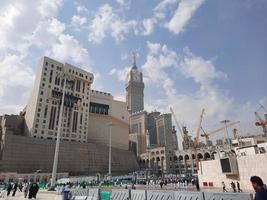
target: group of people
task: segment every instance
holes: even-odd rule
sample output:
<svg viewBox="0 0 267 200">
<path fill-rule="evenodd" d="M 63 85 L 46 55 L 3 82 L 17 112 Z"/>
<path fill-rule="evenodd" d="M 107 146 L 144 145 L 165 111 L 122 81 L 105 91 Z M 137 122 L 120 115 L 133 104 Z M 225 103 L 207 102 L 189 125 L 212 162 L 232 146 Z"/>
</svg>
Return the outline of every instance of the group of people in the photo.
<svg viewBox="0 0 267 200">
<path fill-rule="evenodd" d="M 240 189 L 240 184 L 237 180 L 236 184 L 232 181 L 230 184 L 231 187 L 233 192 L 235 193 L 238 192 L 242 192 L 241 187 Z M 223 192 L 228 192 L 228 190 L 226 190 L 226 186 L 224 182 L 222 182 L 223 188 Z"/>
<path fill-rule="evenodd" d="M 263 181 L 260 177 L 256 176 L 252 176 L 250 179 L 252 186 L 256 193 L 255 196 L 254 200 L 267 200 L 267 187 L 263 182 Z M 240 187 L 240 183 L 238 181 L 236 184 L 232 181 L 230 184 L 233 191 L 234 192 L 242 192 L 242 191 Z M 222 182 L 223 188 L 223 192 L 229 192 L 226 190 L 226 186 L 224 182 Z"/>
<path fill-rule="evenodd" d="M 23 190 L 24 194 L 24 197 L 30 199 L 35 198 L 36 200 L 36 196 L 38 192 L 39 188 L 38 184 L 34 182 L 32 183 L 20 183 L 14 182 L 9 182 L 6 187 L 7 195 L 8 196 L 13 195 L 11 196 L 15 196 L 18 189 L 19 189 L 21 193 Z"/>
</svg>

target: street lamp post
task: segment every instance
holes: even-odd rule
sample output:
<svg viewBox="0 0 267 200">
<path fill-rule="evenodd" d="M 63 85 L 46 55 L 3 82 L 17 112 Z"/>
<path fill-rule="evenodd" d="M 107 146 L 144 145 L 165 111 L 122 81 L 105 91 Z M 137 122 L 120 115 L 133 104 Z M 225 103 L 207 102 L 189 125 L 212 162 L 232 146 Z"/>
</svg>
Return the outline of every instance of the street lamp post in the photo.
<svg viewBox="0 0 267 200">
<path fill-rule="evenodd" d="M 111 179 L 111 149 L 112 145 L 111 141 L 112 135 L 112 124 L 113 126 L 112 122 L 108 123 L 107 125 L 109 128 L 109 162 L 108 171 L 108 175 Z"/>
<path fill-rule="evenodd" d="M 56 177 L 58 162 L 59 149 L 60 139 L 61 126 L 62 120 L 63 111 L 64 105 L 65 93 L 66 85 L 66 81 L 68 74 L 64 72 L 63 73 L 63 86 L 61 103 L 60 108 L 59 119 L 57 131 L 56 145 L 55 150 L 53 166 L 52 172 L 51 187 L 52 189 L 55 185 L 56 181 Z"/>
</svg>

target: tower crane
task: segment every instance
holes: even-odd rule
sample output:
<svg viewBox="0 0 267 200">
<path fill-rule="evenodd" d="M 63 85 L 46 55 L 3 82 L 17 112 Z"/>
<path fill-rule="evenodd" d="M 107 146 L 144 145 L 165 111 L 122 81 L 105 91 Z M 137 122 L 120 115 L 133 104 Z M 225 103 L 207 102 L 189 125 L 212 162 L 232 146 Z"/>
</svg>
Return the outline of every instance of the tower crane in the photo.
<svg viewBox="0 0 267 200">
<path fill-rule="evenodd" d="M 225 129 L 226 128 L 228 128 L 241 122 L 239 121 L 235 121 L 237 122 L 233 122 L 228 124 L 227 125 L 217 129 L 208 133 L 207 133 L 202 129 L 204 128 L 201 128 L 203 132 L 203 134 L 201 134 L 201 137 L 205 137 L 206 145 L 208 145 L 209 137 L 209 136 L 214 134 Z"/>
<path fill-rule="evenodd" d="M 263 129 L 264 136 L 266 136 L 267 138 L 267 120 L 263 120 L 258 113 L 259 112 L 254 112 L 254 113 L 256 117 L 259 121 L 258 121 L 254 124 L 257 126 L 261 126 Z"/>
<path fill-rule="evenodd" d="M 170 108 L 170 112 L 172 113 L 172 117 L 173 116 L 177 127 L 181 135 L 183 140 L 184 140 L 184 135 L 181 127 L 179 123 L 173 110 L 171 106 Z"/>
<path fill-rule="evenodd" d="M 197 148 L 199 141 L 201 126 L 205 110 L 204 107 L 201 112 L 200 118 L 199 121 L 196 132 L 196 136 L 193 141 L 191 149 L 193 153 L 194 151 L 196 162 L 197 171 L 199 168 L 199 162 L 197 154 Z"/>
</svg>

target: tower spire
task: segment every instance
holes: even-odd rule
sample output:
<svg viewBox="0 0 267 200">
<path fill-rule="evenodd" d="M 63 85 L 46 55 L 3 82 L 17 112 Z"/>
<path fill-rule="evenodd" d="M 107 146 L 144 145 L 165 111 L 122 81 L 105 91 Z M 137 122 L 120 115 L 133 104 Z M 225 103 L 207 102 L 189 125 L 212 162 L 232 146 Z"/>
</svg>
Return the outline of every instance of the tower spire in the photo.
<svg viewBox="0 0 267 200">
<path fill-rule="evenodd" d="M 136 63 L 136 52 L 134 49 L 132 52 L 132 68 L 135 69 L 137 68 Z"/>
</svg>

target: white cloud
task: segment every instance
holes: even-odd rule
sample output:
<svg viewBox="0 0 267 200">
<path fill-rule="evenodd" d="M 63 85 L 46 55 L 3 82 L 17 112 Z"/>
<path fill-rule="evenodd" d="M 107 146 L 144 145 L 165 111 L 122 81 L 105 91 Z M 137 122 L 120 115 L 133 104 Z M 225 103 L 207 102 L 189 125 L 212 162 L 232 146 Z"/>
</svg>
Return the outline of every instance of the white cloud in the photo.
<svg viewBox="0 0 267 200">
<path fill-rule="evenodd" d="M 172 18 L 168 23 L 167 26 L 170 31 L 176 34 L 178 34 L 184 31 L 185 27 L 196 11 L 204 2 L 204 0 L 181 0 L 178 7 L 175 12 L 175 13 Z"/>
<path fill-rule="evenodd" d="M 27 99 L 25 95 L 30 89 L 33 83 L 34 77 L 34 73 L 32 69 L 24 64 L 22 57 L 8 54 L 0 62 L 0 72 L 1 70 L 0 77 L 0 113 L 18 113 L 18 108 L 22 109 L 23 105 Z M 14 94 L 16 94 L 16 98 L 14 98 Z"/>
<path fill-rule="evenodd" d="M 117 3 L 123 8 L 129 9 L 130 7 L 131 1 L 129 0 L 116 0 Z"/>
<path fill-rule="evenodd" d="M 92 21 L 92 22 L 89 27 L 90 32 L 89 33 L 89 41 L 96 42 L 94 43 L 99 43 L 109 34 L 118 42 L 125 39 L 125 34 L 127 34 L 133 32 L 134 34 L 134 29 L 138 23 L 134 20 L 126 21 L 120 18 L 119 16 L 113 9 L 109 4 L 103 4 L 98 10 Z"/>
<path fill-rule="evenodd" d="M 19 108 L 21 108 L 26 104 L 29 94 L 32 89 L 33 80 L 35 74 L 32 69 L 36 67 L 36 60 L 43 55 L 49 55 L 52 57 L 56 57 L 59 59 L 65 59 L 71 63 L 79 63 L 83 67 L 87 67 L 90 62 L 89 52 L 81 45 L 77 39 L 65 33 L 66 25 L 56 18 L 58 12 L 62 4 L 63 0 L 57 0 L 53 1 L 47 0 L 4 0 L 1 1 L 0 14 L 0 72 L 0 113 L 13 112 Z M 14 96 L 20 98 L 14 98 Z"/>
<path fill-rule="evenodd" d="M 78 15 L 74 15 L 71 20 L 71 24 L 75 26 L 80 26 L 84 25 L 87 21 L 88 20 L 84 17 Z"/>
<path fill-rule="evenodd" d="M 174 6 L 176 4 L 180 1 L 178 0 L 162 0 L 154 9 L 154 14 L 155 18 L 159 19 L 163 19 L 167 16 L 166 15 Z"/>
<path fill-rule="evenodd" d="M 206 113 L 203 125 L 209 131 L 222 126 L 219 122 L 224 119 L 229 119 L 233 121 L 240 120 L 241 124 L 237 127 L 243 135 L 248 132 L 253 133 L 259 133 L 254 125 L 253 109 L 256 108 L 249 102 L 242 105 L 236 103 L 233 97 L 229 96 L 228 91 L 220 89 L 215 83 L 215 80 L 228 78 L 226 74 L 217 70 L 213 61 L 193 54 L 187 47 L 182 54 L 178 54 L 164 45 L 148 42 L 147 45 L 149 50 L 145 62 L 142 66 L 144 78 L 146 82 L 146 87 L 155 87 L 163 89 L 164 95 L 160 92 L 158 96 L 146 99 L 145 105 L 149 105 L 146 109 L 152 110 L 156 109 L 165 112 L 169 112 L 169 106 L 173 107 L 177 116 L 178 120 L 185 123 L 188 127 L 190 132 L 194 136 L 200 112 L 202 108 L 206 108 Z M 177 92 L 176 88 L 177 82 L 173 77 L 173 74 L 178 74 L 191 79 L 198 87 L 196 91 L 192 92 Z M 171 71 L 172 75 L 169 72 Z"/>
<path fill-rule="evenodd" d="M 89 62 L 89 55 L 87 49 L 83 48 L 80 44 L 73 36 L 63 34 L 59 36 L 59 43 L 55 44 L 53 47 L 52 52 L 52 56 L 53 56 L 57 59 L 61 60 L 62 61 L 73 61 L 76 63 L 85 64 Z"/>
<path fill-rule="evenodd" d="M 180 63 L 180 68 L 182 73 L 188 78 L 193 78 L 196 83 L 199 83 L 203 85 L 207 85 L 211 83 L 210 82 L 216 78 L 227 78 L 227 76 L 225 73 L 216 71 L 216 69 L 214 65 L 212 60 L 206 60 L 201 57 L 196 56 L 190 52 L 191 51 L 187 48 L 186 47 L 184 51 L 185 55 L 183 58 Z"/>
<path fill-rule="evenodd" d="M 153 18 L 147 18 L 149 19 L 145 19 L 142 21 L 144 28 L 143 35 L 149 35 L 154 31 L 154 27 L 156 22 Z"/>
<path fill-rule="evenodd" d="M 109 74 L 114 76 L 118 78 L 118 80 L 123 81 L 125 81 L 127 76 L 128 71 L 129 73 L 130 67 L 126 67 L 122 69 L 118 69 L 114 68 L 110 70 Z"/>
</svg>

